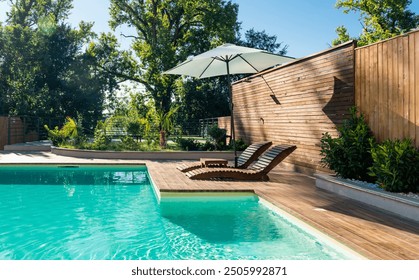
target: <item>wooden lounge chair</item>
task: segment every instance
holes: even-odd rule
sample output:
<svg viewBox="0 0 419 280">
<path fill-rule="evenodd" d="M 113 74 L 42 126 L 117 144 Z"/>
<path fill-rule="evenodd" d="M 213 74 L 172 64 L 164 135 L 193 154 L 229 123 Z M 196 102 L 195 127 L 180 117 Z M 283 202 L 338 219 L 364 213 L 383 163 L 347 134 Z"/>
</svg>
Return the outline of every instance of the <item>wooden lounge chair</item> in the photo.
<svg viewBox="0 0 419 280">
<path fill-rule="evenodd" d="M 261 142 L 255 143 L 247 147 L 241 154 L 238 158 L 237 167 L 238 168 L 246 168 L 258 158 L 264 152 L 272 145 L 272 141 L 263 141 L 265 142 Z M 202 166 L 200 162 L 195 162 L 193 163 L 184 163 L 177 166 L 177 170 L 178 169 L 183 172 L 188 172 L 195 169 L 201 168 Z M 235 167 L 233 166 L 226 166 L 229 167 Z"/>
<path fill-rule="evenodd" d="M 277 165 L 296 149 L 296 146 L 290 145 L 278 145 L 273 147 L 266 152 L 256 161 L 254 165 L 246 169 L 232 168 L 201 168 L 190 171 L 185 174 L 191 179 L 205 179 L 224 178 L 228 178 L 244 180 L 262 180 L 267 181 L 269 180 L 268 173 Z"/>
</svg>

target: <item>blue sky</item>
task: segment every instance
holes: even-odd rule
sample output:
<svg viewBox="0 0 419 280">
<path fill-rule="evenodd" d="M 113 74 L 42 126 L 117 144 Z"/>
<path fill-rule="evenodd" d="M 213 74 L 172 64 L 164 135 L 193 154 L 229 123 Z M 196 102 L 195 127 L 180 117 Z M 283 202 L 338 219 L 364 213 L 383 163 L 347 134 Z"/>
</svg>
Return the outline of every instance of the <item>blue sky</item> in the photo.
<svg viewBox="0 0 419 280">
<path fill-rule="evenodd" d="M 351 36 L 358 36 L 361 32 L 361 25 L 359 22 L 359 15 L 354 13 L 344 14 L 343 11 L 335 8 L 336 0 L 231 0 L 239 5 L 239 21 L 242 22 L 242 34 L 247 30 L 253 27 L 257 31 L 265 30 L 270 35 L 276 35 L 279 42 L 289 45 L 288 51 L 288 55 L 299 58 L 324 50 L 329 48 L 331 41 L 336 37 L 335 28 L 341 25 L 346 25 Z M 82 20 L 95 22 L 94 30 L 97 32 L 106 32 L 110 31 L 107 22 L 109 18 L 108 12 L 109 0 L 74 0 L 74 9 L 69 19 L 74 27 Z M 129 33 L 129 30 L 123 29 L 118 29 L 117 34 L 124 47 L 129 47 L 129 41 L 118 35 L 122 32 Z M 410 9 L 419 15 L 419 0 L 413 0 Z M 4 11 L 7 6 L 5 2 L 0 2 L 0 21 L 4 21 Z"/>
</svg>

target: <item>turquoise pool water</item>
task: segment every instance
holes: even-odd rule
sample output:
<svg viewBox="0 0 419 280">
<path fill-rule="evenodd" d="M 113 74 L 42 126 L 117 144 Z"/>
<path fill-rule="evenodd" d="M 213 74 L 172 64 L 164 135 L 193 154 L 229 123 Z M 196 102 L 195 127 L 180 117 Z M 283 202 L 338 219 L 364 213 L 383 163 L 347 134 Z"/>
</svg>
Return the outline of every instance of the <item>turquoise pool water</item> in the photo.
<svg viewBox="0 0 419 280">
<path fill-rule="evenodd" d="M 1 166 L 0 171 L 0 260 L 50 260 L 61 259 L 70 260 L 147 259 L 151 260 L 202 259 L 322 259 L 346 259 L 344 254 L 322 243 L 260 203 L 257 197 L 252 195 L 196 196 L 182 196 L 164 197 L 159 201 L 150 182 L 146 168 L 141 166 L 91 166 L 69 167 L 45 166 Z"/>
</svg>

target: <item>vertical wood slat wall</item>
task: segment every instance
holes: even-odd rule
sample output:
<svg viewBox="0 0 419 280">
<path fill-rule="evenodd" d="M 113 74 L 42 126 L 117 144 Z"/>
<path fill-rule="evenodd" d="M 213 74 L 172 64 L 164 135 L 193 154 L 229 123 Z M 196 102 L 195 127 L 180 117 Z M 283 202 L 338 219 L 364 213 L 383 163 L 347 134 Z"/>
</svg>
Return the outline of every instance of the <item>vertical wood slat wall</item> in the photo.
<svg viewBox="0 0 419 280">
<path fill-rule="evenodd" d="M 1 117 L 0 115 L 0 150 L 3 150 L 5 145 L 9 144 L 8 143 L 8 117 Z"/>
<path fill-rule="evenodd" d="M 323 133 L 328 132 L 333 136 L 337 136 L 336 126 L 341 124 L 343 120 L 347 115 L 349 107 L 354 106 L 354 54 L 355 42 L 350 42 L 345 44 L 280 67 L 257 74 L 233 84 L 233 93 L 236 139 L 241 138 L 247 142 L 252 143 L 264 140 L 270 140 L 277 144 L 282 143 L 295 144 L 298 148 L 286 159 L 287 163 L 292 163 L 296 170 L 304 171 L 322 169 L 320 162 L 320 139 Z"/>
<path fill-rule="evenodd" d="M 365 116 L 374 134 L 378 140 L 411 138 L 416 146 L 419 147 L 419 31 L 414 31 L 398 37 L 371 45 L 355 49 L 355 96 L 356 104 L 360 110 Z"/>
</svg>

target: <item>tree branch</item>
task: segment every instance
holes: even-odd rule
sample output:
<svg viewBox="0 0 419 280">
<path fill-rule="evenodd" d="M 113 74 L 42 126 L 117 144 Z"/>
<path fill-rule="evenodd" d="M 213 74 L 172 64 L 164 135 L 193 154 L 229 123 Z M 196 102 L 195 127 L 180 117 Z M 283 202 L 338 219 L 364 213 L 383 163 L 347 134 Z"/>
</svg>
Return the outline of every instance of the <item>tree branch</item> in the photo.
<svg viewBox="0 0 419 280">
<path fill-rule="evenodd" d="M 119 34 L 125 38 L 133 38 L 139 40 L 140 38 L 140 37 L 132 35 L 126 35 L 122 33 Z"/>
<path fill-rule="evenodd" d="M 142 19 L 139 15 L 130 5 L 125 2 L 122 3 L 118 1 L 116 4 L 119 8 L 120 10 L 125 12 L 131 20 L 131 22 L 141 33 L 144 37 L 144 38 L 147 42 L 149 40 L 147 32 L 144 30 L 146 30 L 148 26 L 147 22 Z M 138 25 L 136 20 L 139 20 L 137 21 L 141 23 L 139 24 Z M 144 28 L 140 25 L 141 24 L 145 27 Z"/>
</svg>

